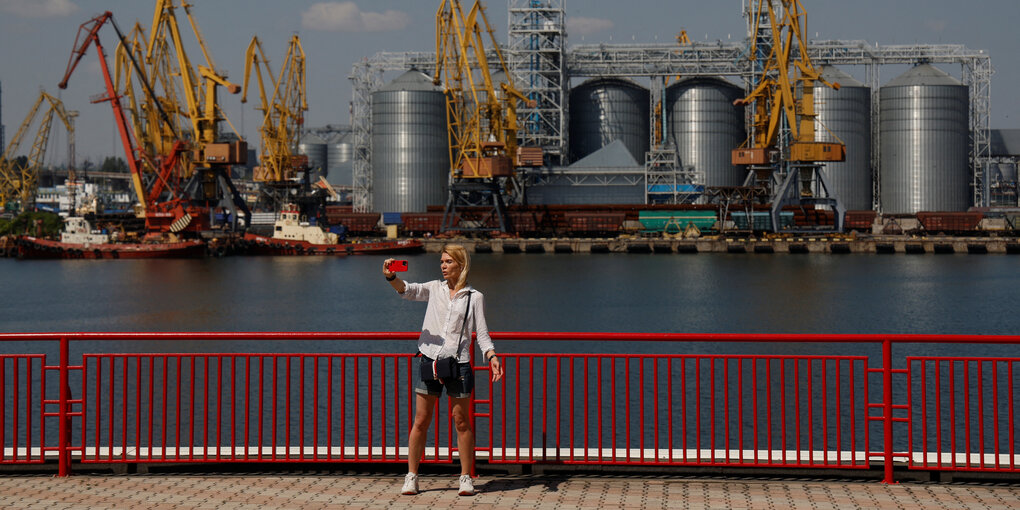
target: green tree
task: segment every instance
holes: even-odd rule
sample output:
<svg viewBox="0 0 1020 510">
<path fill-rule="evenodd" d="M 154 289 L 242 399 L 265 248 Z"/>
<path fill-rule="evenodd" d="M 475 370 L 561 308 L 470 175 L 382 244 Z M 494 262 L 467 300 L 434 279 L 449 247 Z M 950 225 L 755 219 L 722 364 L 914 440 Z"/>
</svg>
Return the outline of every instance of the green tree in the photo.
<svg viewBox="0 0 1020 510">
<path fill-rule="evenodd" d="M 63 227 L 63 219 L 58 215 L 53 213 L 39 211 L 41 212 L 25 212 L 8 221 L 0 221 L 0 235 L 17 235 L 21 234 L 36 235 L 40 235 L 46 237 L 51 237 L 58 236 Z M 42 220 L 37 231 L 36 227 L 36 220 Z"/>
<path fill-rule="evenodd" d="M 99 169 L 101 172 L 118 172 L 125 173 L 128 171 L 128 167 L 125 161 L 119 157 L 106 157 Z"/>
</svg>

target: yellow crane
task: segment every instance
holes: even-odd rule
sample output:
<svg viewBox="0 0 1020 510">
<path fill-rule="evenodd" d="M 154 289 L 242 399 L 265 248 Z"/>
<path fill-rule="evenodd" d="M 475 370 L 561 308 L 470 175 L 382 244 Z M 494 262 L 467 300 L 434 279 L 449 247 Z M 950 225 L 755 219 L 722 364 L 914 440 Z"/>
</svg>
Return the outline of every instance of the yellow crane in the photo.
<svg viewBox="0 0 1020 510">
<path fill-rule="evenodd" d="M 230 149 L 226 147 L 217 147 L 219 134 L 218 123 L 226 118 L 221 115 L 217 100 L 218 87 L 222 87 L 232 94 L 240 93 L 241 87 L 228 81 L 225 75 L 218 72 L 191 12 L 191 4 L 185 1 L 181 3 L 205 60 L 205 65 L 193 66 L 185 50 L 177 17 L 174 0 L 157 0 L 147 50 L 147 59 L 151 61 L 156 55 L 157 50 L 163 47 L 160 43 L 161 38 L 166 37 L 173 50 L 173 56 L 176 60 L 178 76 L 181 81 L 180 93 L 183 97 L 193 137 L 193 149 L 199 161 L 207 163 L 213 162 L 218 163 L 235 162 L 222 159 L 221 151 Z M 211 151 L 216 154 L 205 154 Z"/>
<path fill-rule="evenodd" d="M 442 84 L 445 92 L 452 181 L 442 227 L 444 231 L 451 229 L 458 205 L 480 205 L 491 202 L 491 214 L 480 220 L 478 230 L 491 230 L 486 225 L 496 224 L 501 232 L 509 229 L 504 209 L 500 179 L 510 183 L 516 166 L 540 166 L 542 162 L 542 148 L 520 148 L 517 140 L 518 122 L 516 110 L 518 102 L 535 105 L 516 89 L 481 3 L 476 0 L 466 14 L 459 0 L 442 0 L 437 13 L 437 68 L 434 78 L 436 86 Z M 487 34 L 490 48 L 506 81 L 497 85 L 493 82 L 483 31 Z"/>
<path fill-rule="evenodd" d="M 151 158 L 159 159 L 169 157 L 176 141 L 186 137 L 184 127 L 187 123 L 188 112 L 180 105 L 179 94 L 174 79 L 180 72 L 171 56 L 169 43 L 164 39 L 156 41 L 157 46 L 152 58 L 148 58 L 148 37 L 141 23 L 136 23 L 126 40 L 118 44 L 115 54 L 115 67 L 114 80 L 117 93 L 127 99 L 126 109 L 130 117 L 138 148 L 146 157 L 143 161 L 146 171 L 157 171 Z M 183 176 L 191 175 L 191 160 L 182 153 L 179 172 Z"/>
<path fill-rule="evenodd" d="M 186 1 L 179 2 L 182 8 L 204 58 L 205 64 L 194 66 L 185 50 L 174 0 L 157 0 L 147 46 L 146 62 L 162 70 L 158 74 L 175 71 L 180 85 L 173 88 L 180 96 L 167 94 L 167 106 L 176 114 L 178 110 L 186 128 L 176 134 L 169 160 L 163 162 L 164 167 L 185 152 L 189 152 L 194 172 L 182 189 L 187 197 L 164 202 L 157 208 L 170 213 L 174 219 L 168 227 L 174 231 L 185 228 L 202 231 L 207 228 L 211 208 L 230 209 L 233 229 L 241 228 L 237 220 L 241 215 L 250 219 L 250 211 L 231 181 L 229 174 L 230 165 L 247 163 L 247 144 L 243 139 L 227 143 L 220 139 L 219 122 L 227 120 L 218 103 L 218 91 L 221 86 L 232 94 L 240 93 L 241 87 L 227 80 L 226 76 L 217 69 L 191 11 L 192 5 Z M 162 180 L 154 183 L 150 195 L 167 184 Z M 165 48 L 166 58 L 162 69 L 156 64 Z"/>
<path fill-rule="evenodd" d="M 299 37 L 295 34 L 291 39 L 279 74 L 274 76 L 258 36 L 253 37 L 246 52 L 243 90 L 241 103 L 247 102 L 251 74 L 254 70 L 257 81 L 260 104 L 257 108 L 262 111 L 263 117 L 260 132 L 261 143 L 260 166 L 255 167 L 254 180 L 267 183 L 290 184 L 296 179 L 298 170 L 307 167 L 307 158 L 296 154 L 304 118 L 304 112 L 308 110 L 305 80 L 305 56 Z M 263 75 L 263 69 L 269 80 L 271 94 L 267 94 L 267 88 Z"/>
<path fill-rule="evenodd" d="M 214 64 L 191 12 L 191 4 L 185 1 L 180 2 L 207 65 L 193 66 L 185 49 L 176 11 L 178 3 L 173 0 L 157 0 L 148 37 L 139 25 L 128 40 L 113 22 L 121 46 L 117 52 L 117 85 L 105 67 L 105 56 L 100 53 L 108 88 L 106 101 L 111 102 L 132 171 L 135 189 L 148 231 L 156 233 L 200 232 L 210 229 L 214 209 L 229 209 L 233 228 L 238 228 L 237 218 L 250 216 L 247 206 L 230 179 L 229 167 L 247 162 L 247 144 L 242 140 L 229 142 L 220 139 L 219 122 L 226 120 L 217 102 L 217 91 L 222 86 L 232 93 L 240 93 L 240 86 L 229 82 Z M 78 36 L 87 33 L 80 49 L 77 42 L 62 87 L 93 41 L 101 53 L 96 32 L 105 22 L 114 20 L 108 11 L 81 27 Z M 123 126 L 128 117 L 124 115 L 120 99 L 123 94 L 128 96 L 131 128 Z"/>
<path fill-rule="evenodd" d="M 455 178 L 473 179 L 511 176 L 517 161 L 517 124 L 516 105 L 518 101 L 528 103 L 528 99 L 516 89 L 481 3 L 476 0 L 466 15 L 459 0 L 442 0 L 437 15 L 437 71 L 433 79 L 437 85 L 445 82 L 452 172 Z M 492 80 L 489 59 L 482 33 L 483 29 L 488 34 L 491 48 L 506 78 L 506 82 L 497 85 Z"/>
<path fill-rule="evenodd" d="M 42 165 L 46 151 L 55 115 L 65 126 L 68 136 L 69 157 L 68 164 L 70 172 L 69 176 L 73 181 L 74 153 L 74 127 L 73 120 L 79 112 L 66 110 L 61 100 L 41 91 L 15 135 L 9 142 L 0 159 L 0 205 L 7 207 L 15 202 L 19 203 L 22 210 L 27 210 L 33 207 L 38 177 L 38 171 Z M 24 163 L 20 163 L 16 156 L 21 144 L 38 117 L 39 121 L 33 144 Z"/>
<path fill-rule="evenodd" d="M 753 59 L 757 58 L 760 32 L 764 30 L 761 21 L 767 18 L 771 32 L 770 49 L 755 87 L 746 97 L 734 103 L 738 105 L 754 104 L 753 133 L 746 146 L 733 150 L 733 164 L 768 165 L 776 152 L 783 153 L 787 161 L 800 162 L 844 161 L 846 147 L 841 143 L 815 142 L 815 127 L 816 117 L 813 92 L 816 82 L 838 90 L 839 84 L 829 82 L 822 77 L 809 58 L 804 28 L 806 24 L 806 12 L 799 0 L 780 0 L 778 7 L 773 0 L 757 0 L 750 5 L 754 27 L 749 56 Z M 788 148 L 776 147 L 778 135 L 783 126 L 788 126 L 790 137 Z"/>
<path fill-rule="evenodd" d="M 742 147 L 732 150 L 732 164 L 747 165 L 750 170 L 745 183 L 767 191 L 771 202 L 770 210 L 773 232 L 801 232 L 842 231 L 843 209 L 837 197 L 831 195 L 822 170 L 824 162 L 845 161 L 845 145 L 840 142 L 815 142 L 816 118 L 813 89 L 818 83 L 838 90 L 839 86 L 822 78 L 810 59 L 804 30 L 806 26 L 806 12 L 799 0 L 755 0 L 748 5 L 753 25 L 749 58 L 760 66 L 756 84 L 746 97 L 735 101 L 735 105 L 753 105 L 752 134 Z M 833 214 L 833 225 L 781 226 L 781 212 L 786 208 L 803 208 L 808 206 L 829 209 Z"/>
</svg>

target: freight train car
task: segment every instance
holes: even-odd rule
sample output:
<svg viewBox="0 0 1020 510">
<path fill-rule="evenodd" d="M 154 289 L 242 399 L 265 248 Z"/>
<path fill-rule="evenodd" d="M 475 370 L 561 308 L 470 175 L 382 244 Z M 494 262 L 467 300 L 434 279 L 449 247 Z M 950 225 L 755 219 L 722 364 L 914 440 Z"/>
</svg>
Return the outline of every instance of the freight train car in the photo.
<svg viewBox="0 0 1020 510">
<path fill-rule="evenodd" d="M 380 213 L 368 213 L 338 212 L 327 210 L 327 220 L 330 225 L 343 225 L 347 230 L 347 234 L 358 236 L 370 236 L 378 234 L 378 225 L 380 217 Z"/>
<path fill-rule="evenodd" d="M 692 226 L 696 227 L 701 233 L 714 232 L 718 229 L 718 212 L 711 210 L 663 210 L 639 210 L 639 220 L 646 233 L 651 233 L 655 232 L 669 234 L 677 234 Z"/>
<path fill-rule="evenodd" d="M 937 212 L 923 211 L 917 213 L 916 218 L 926 233 L 933 234 L 960 235 L 973 234 L 978 231 L 978 226 L 984 215 L 980 212 Z"/>
<path fill-rule="evenodd" d="M 427 212 L 423 213 L 402 213 L 403 229 L 406 235 L 413 237 L 432 236 L 440 233 L 443 221 L 444 213 L 440 212 Z M 460 218 L 458 214 L 451 223 L 455 226 L 460 223 Z"/>
<path fill-rule="evenodd" d="M 846 211 L 844 218 L 844 230 L 847 231 L 871 232 L 874 223 L 878 212 L 870 210 L 862 210 L 860 211 Z"/>
</svg>

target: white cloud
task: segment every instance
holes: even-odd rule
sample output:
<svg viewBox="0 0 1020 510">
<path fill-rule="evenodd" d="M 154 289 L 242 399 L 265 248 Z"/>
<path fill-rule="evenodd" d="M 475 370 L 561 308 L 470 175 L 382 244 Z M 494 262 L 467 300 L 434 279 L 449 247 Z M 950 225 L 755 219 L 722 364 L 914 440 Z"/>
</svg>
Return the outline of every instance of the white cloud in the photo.
<svg viewBox="0 0 1020 510">
<path fill-rule="evenodd" d="M 302 27 L 313 30 L 367 32 L 392 31 L 404 29 L 411 24 L 411 18 L 406 12 L 391 10 L 383 12 L 364 12 L 352 1 L 345 2 L 324 2 L 314 4 L 302 13 Z"/>
<path fill-rule="evenodd" d="M 79 8 L 70 0 L 0 0 L 0 7 L 3 11 L 12 13 L 18 16 L 32 18 L 57 17 L 67 16 L 76 12 Z"/>
<path fill-rule="evenodd" d="M 607 30 L 613 28 L 614 24 L 611 20 L 598 18 L 584 17 L 568 17 L 566 23 L 567 33 L 570 35 L 588 35 Z"/>
</svg>

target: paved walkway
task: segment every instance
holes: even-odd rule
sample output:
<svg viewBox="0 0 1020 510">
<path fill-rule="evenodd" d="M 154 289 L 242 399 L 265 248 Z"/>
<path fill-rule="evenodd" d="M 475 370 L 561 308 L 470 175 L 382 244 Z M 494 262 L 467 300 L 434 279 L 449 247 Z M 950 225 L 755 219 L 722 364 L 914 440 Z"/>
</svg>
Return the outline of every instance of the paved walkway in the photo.
<svg viewBox="0 0 1020 510">
<path fill-rule="evenodd" d="M 454 475 L 424 476 L 421 480 L 422 493 L 416 496 L 399 496 L 401 477 L 390 474 L 312 474 L 284 475 L 156 474 L 134 475 L 77 475 L 62 479 L 47 475 L 0 475 L 0 509 L 160 509 L 377 508 L 419 508 L 436 510 L 453 506 L 476 509 L 531 508 L 714 508 L 753 509 L 942 508 L 1020 509 L 1020 479 L 1014 484 L 963 484 L 905 483 L 889 486 L 870 481 L 748 480 L 673 477 L 528 475 L 522 476 L 483 476 L 475 482 L 480 494 L 473 497 L 458 497 Z"/>
</svg>

